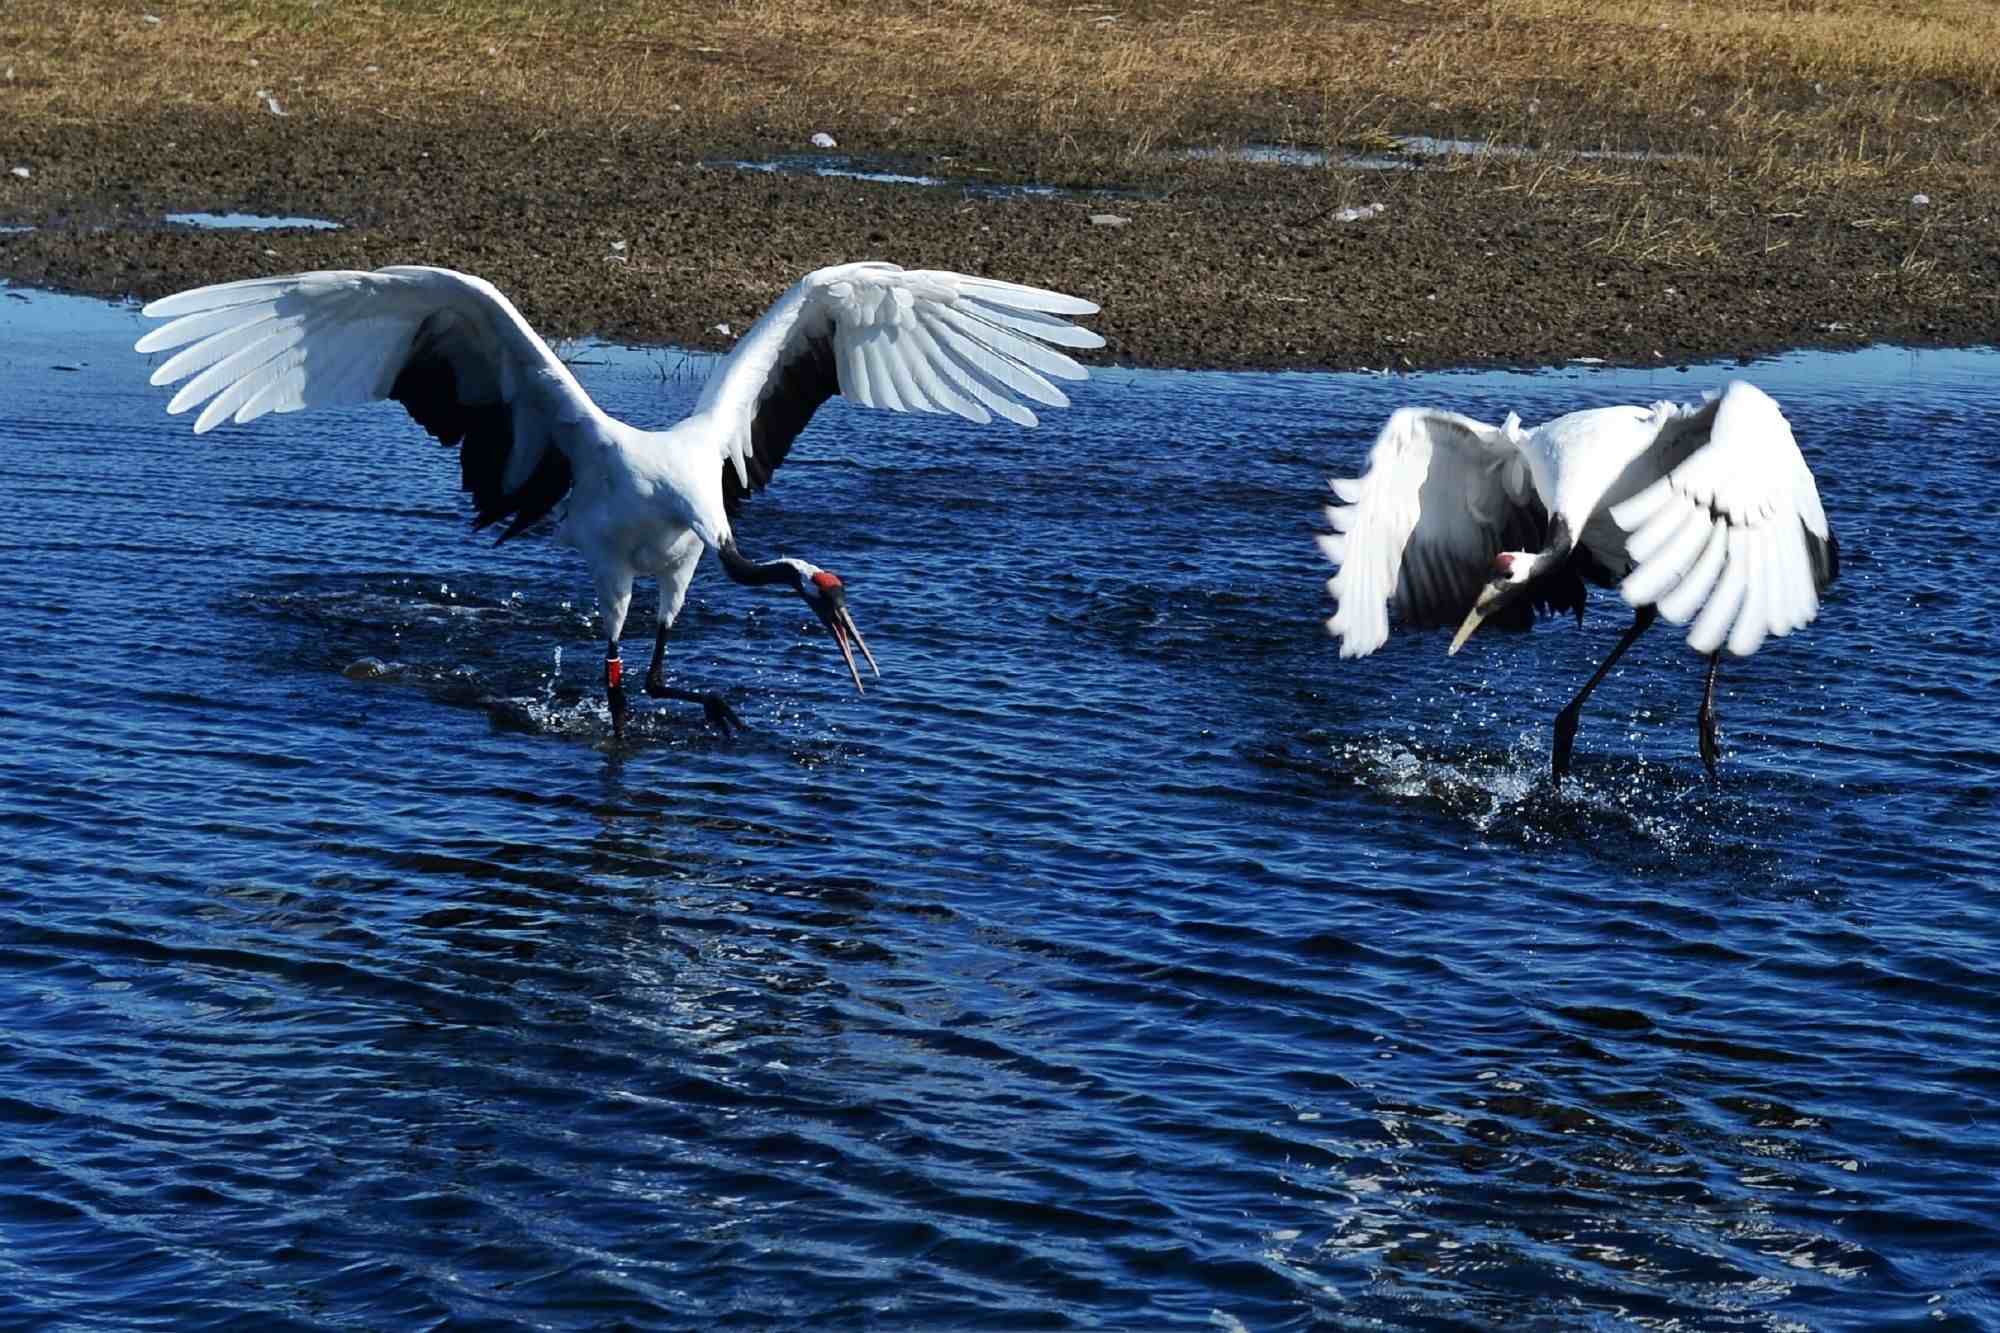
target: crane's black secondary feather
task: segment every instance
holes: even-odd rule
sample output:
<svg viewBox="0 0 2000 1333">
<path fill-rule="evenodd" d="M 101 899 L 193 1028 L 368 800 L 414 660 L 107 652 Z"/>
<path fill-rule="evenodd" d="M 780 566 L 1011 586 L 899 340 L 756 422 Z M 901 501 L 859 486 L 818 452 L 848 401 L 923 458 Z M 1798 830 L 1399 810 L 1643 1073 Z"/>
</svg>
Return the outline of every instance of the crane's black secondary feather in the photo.
<svg viewBox="0 0 2000 1333">
<path fill-rule="evenodd" d="M 1839 544 L 1829 525 L 1828 537 L 1823 542 L 1807 528 L 1805 535 L 1808 552 L 1812 562 L 1816 589 L 1822 590 L 1835 580 L 1839 573 Z"/>
<path fill-rule="evenodd" d="M 411 353 L 388 396 L 404 406 L 421 427 L 446 446 L 459 448 L 462 488 L 474 499 L 474 530 L 511 519 L 496 541 L 512 538 L 544 519 L 568 493 L 574 481 L 568 458 L 551 443 L 546 444 L 536 469 L 522 486 L 508 493 L 503 481 L 515 440 L 512 408 L 503 402 L 467 402 L 446 346 L 427 321 L 415 336 Z"/>
<path fill-rule="evenodd" d="M 1400 622 L 1415 628 L 1457 627 L 1473 606 L 1491 571 L 1454 560 L 1433 550 L 1413 545 L 1405 554 L 1393 603 Z M 1581 621 L 1587 598 L 1587 582 L 1610 588 L 1618 582 L 1578 545 L 1563 562 L 1530 583 L 1524 595 L 1496 609 L 1484 624 L 1507 630 L 1526 631 L 1538 616 L 1572 613 Z M 1494 535 L 1492 555 L 1504 550 L 1544 550 L 1552 543 L 1553 525 L 1539 499 L 1530 495 L 1523 504 L 1508 508 L 1505 526 Z"/>
<path fill-rule="evenodd" d="M 786 458 L 792 443 L 821 404 L 840 391 L 831 328 L 803 340 L 779 366 L 757 405 L 750 427 L 750 447 L 747 458 L 749 485 L 743 486 L 733 462 L 722 463 L 725 512 L 736 515 L 745 496 L 763 489 Z"/>
</svg>

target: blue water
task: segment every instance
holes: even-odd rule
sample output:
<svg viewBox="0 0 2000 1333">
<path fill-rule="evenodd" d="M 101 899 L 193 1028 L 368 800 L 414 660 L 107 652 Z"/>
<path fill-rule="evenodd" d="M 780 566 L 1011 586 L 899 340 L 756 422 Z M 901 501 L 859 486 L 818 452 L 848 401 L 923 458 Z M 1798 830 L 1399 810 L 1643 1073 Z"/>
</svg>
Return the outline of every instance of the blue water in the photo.
<svg viewBox="0 0 2000 1333">
<path fill-rule="evenodd" d="M 228 230 L 267 230 L 286 229 L 331 230 L 340 229 L 341 224 L 327 220 L 298 216 L 272 216 L 235 212 L 220 213 L 208 212 L 183 212 L 166 214 L 166 223 L 205 229 Z"/>
<path fill-rule="evenodd" d="M 454 462 L 392 407 L 271 419 L 195 439 L 148 386 L 132 310 L 33 294 L 0 315 L 0 1328 L 1505 1328 L 1848 1329 L 2000 1327 L 1999 675 L 1990 523 L 2000 501 L 2000 355 L 1884 352 L 1791 358 L 1751 368 L 1796 423 L 1844 549 L 1820 622 L 1723 672 L 1721 782 L 1702 781 L 1693 722 L 1703 664 L 1667 631 L 1647 637 L 1586 711 L 1570 788 L 1545 784 L 1550 718 L 1628 619 L 1601 593 L 1589 619 L 1446 651 L 1440 631 L 1343 663 L 1320 628 L 1325 571 L 1309 537 L 1327 472 L 1352 472 L 1391 406 L 1421 400 L 1493 417 L 1697 392 L 1726 370 L 1422 376 L 1100 373 L 1037 433 L 825 408 L 738 530 L 752 552 L 801 554 L 841 571 L 885 676 L 861 698 L 801 606 L 702 571 L 671 650 L 684 681 L 726 690 L 752 729 L 725 741 L 675 707 L 649 712 L 626 749 L 607 744 L 588 577 L 560 547 L 468 537 Z M 613 412 L 663 422 L 692 401 L 704 361 L 597 348 L 579 373 Z"/>
<path fill-rule="evenodd" d="M 968 196 L 1003 198 L 1026 197 L 1067 197 L 1082 194 L 1107 197 L 1127 196 L 1130 191 L 1115 188 L 1080 191 L 1056 186 L 1032 184 L 997 184 L 966 176 L 950 178 L 902 171 L 887 162 L 842 155 L 814 153 L 788 155 L 766 160 L 719 159 L 703 163 L 708 167 L 776 174 L 842 178 L 880 184 L 956 189 Z"/>
<path fill-rule="evenodd" d="M 1254 143 L 1232 148 L 1198 147 L 1184 150 L 1184 156 L 1197 160 L 1222 160 L 1277 167 L 1316 168 L 1331 165 L 1346 169 L 1389 171 L 1415 169 L 1430 160 L 1467 157 L 1486 158 L 1574 157 L 1585 160 L 1659 161 L 1680 159 L 1681 155 L 1639 150 L 1538 148 L 1494 141 L 1441 138 L 1425 135 L 1390 135 L 1388 152 L 1329 151 L 1282 144 Z"/>
</svg>

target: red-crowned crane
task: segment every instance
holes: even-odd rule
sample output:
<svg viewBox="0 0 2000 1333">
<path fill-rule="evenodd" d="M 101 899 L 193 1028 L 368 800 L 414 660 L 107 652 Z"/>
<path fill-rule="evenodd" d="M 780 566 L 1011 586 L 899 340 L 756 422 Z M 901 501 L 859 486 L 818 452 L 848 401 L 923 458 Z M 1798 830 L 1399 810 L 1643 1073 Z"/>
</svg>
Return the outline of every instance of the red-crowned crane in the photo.
<svg viewBox="0 0 2000 1333">
<path fill-rule="evenodd" d="M 607 641 L 605 685 L 615 734 L 623 736 L 628 709 L 619 647 L 637 576 L 655 577 L 661 597 L 647 694 L 701 703 L 709 721 L 725 730 L 743 723 L 721 695 L 670 687 L 664 679 L 665 643 L 704 549 L 716 549 L 725 572 L 737 583 L 784 586 L 802 598 L 831 634 L 860 690 L 856 646 L 880 675 L 849 610 L 840 578 L 800 559 L 752 561 L 737 546 L 731 521 L 743 497 L 765 486 L 816 409 L 836 392 L 863 406 L 1037 424 L 1029 404 L 1068 405 L 1055 380 L 1083 380 L 1088 372 L 1057 348 L 1096 349 L 1104 340 L 1062 318 L 1096 313 L 1090 301 L 1028 286 L 943 271 L 908 271 L 888 263 L 855 263 L 815 270 L 786 292 L 721 360 L 690 415 L 663 431 L 640 430 L 604 414 L 504 295 L 479 277 L 441 268 L 401 266 L 372 271 L 321 271 L 206 286 L 151 302 L 142 313 L 171 321 L 136 342 L 143 354 L 179 349 L 151 374 L 155 386 L 188 379 L 167 406 L 175 414 L 203 404 L 194 432 L 275 413 L 392 398 L 441 443 L 459 448 L 463 487 L 472 496 L 475 529 L 503 522 L 502 541 L 557 513 L 556 536 L 579 551 L 594 575 Z"/>
<path fill-rule="evenodd" d="M 1326 623 L 1345 657 L 1366 656 L 1386 641 L 1392 604 L 1403 623 L 1423 628 L 1457 624 L 1453 654 L 1485 620 L 1524 629 L 1537 612 L 1583 611 L 1586 581 L 1619 589 L 1636 614 L 1633 623 L 1556 720 L 1551 768 L 1557 780 L 1567 772 L 1582 704 L 1625 651 L 1658 618 L 1689 627 L 1687 643 L 1710 660 L 1698 719 L 1700 755 L 1712 778 L 1718 758 L 1714 695 L 1722 648 L 1741 656 L 1814 620 L 1821 592 L 1838 573 L 1838 550 L 1810 471 L 1776 402 L 1750 383 L 1738 381 L 1698 403 L 1609 407 L 1573 412 L 1526 431 L 1512 414 L 1498 428 L 1454 413 L 1414 407 L 1396 411 L 1378 435 L 1363 478 L 1335 480 L 1321 547 L 1338 568 L 1327 585 L 1338 606 Z"/>
</svg>

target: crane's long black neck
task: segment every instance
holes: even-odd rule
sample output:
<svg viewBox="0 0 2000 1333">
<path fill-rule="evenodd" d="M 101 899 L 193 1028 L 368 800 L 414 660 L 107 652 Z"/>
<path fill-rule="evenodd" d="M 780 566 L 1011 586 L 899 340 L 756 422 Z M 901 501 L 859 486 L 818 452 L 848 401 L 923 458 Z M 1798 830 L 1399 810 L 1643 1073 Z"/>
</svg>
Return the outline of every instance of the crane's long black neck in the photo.
<svg viewBox="0 0 2000 1333">
<path fill-rule="evenodd" d="M 1550 522 L 1547 545 L 1534 558 L 1531 577 L 1523 590 L 1524 609 L 1519 613 L 1531 619 L 1532 613 L 1552 614 L 1566 611 L 1575 614 L 1581 623 L 1587 598 L 1586 579 L 1602 586 L 1615 586 L 1617 581 L 1604 570 L 1586 548 L 1578 546 L 1565 518 L 1558 514 Z M 1519 623 L 1525 629 L 1528 618 Z"/>
<path fill-rule="evenodd" d="M 725 572 L 735 582 L 752 586 L 784 584 L 797 590 L 799 583 L 799 574 L 796 567 L 781 560 L 755 562 L 743 555 L 731 538 L 723 542 L 718 549 Z"/>
<path fill-rule="evenodd" d="M 1532 567 L 1534 577 L 1544 577 L 1557 571 L 1571 556 L 1575 549 L 1575 538 L 1565 517 L 1557 513 L 1550 519 L 1547 542 L 1535 558 Z"/>
</svg>

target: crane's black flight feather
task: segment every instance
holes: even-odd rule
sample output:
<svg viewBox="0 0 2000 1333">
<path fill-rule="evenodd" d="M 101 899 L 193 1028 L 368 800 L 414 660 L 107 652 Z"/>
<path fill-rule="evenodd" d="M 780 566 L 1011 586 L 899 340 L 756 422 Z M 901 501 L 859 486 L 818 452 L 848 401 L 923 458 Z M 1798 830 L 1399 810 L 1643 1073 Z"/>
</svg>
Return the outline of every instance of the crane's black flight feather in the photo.
<svg viewBox="0 0 2000 1333">
<path fill-rule="evenodd" d="M 750 481 L 745 487 L 732 461 L 722 463 L 725 510 L 734 517 L 745 497 L 765 487 L 788 454 L 792 443 L 821 404 L 840 390 L 831 329 L 802 339 L 780 364 L 758 403 L 750 425 L 750 448 L 746 459 Z"/>
<path fill-rule="evenodd" d="M 427 320 L 413 339 L 411 351 L 388 396 L 403 405 L 418 424 L 445 446 L 459 448 L 462 489 L 473 497 L 475 531 L 504 520 L 511 520 L 495 540 L 504 542 L 543 521 L 570 491 L 574 479 L 567 456 L 549 441 L 536 468 L 523 485 L 508 493 L 503 480 L 515 439 L 512 409 L 504 401 L 467 401 L 480 396 L 461 392 L 461 379 L 453 363 L 449 337 Z"/>
</svg>

